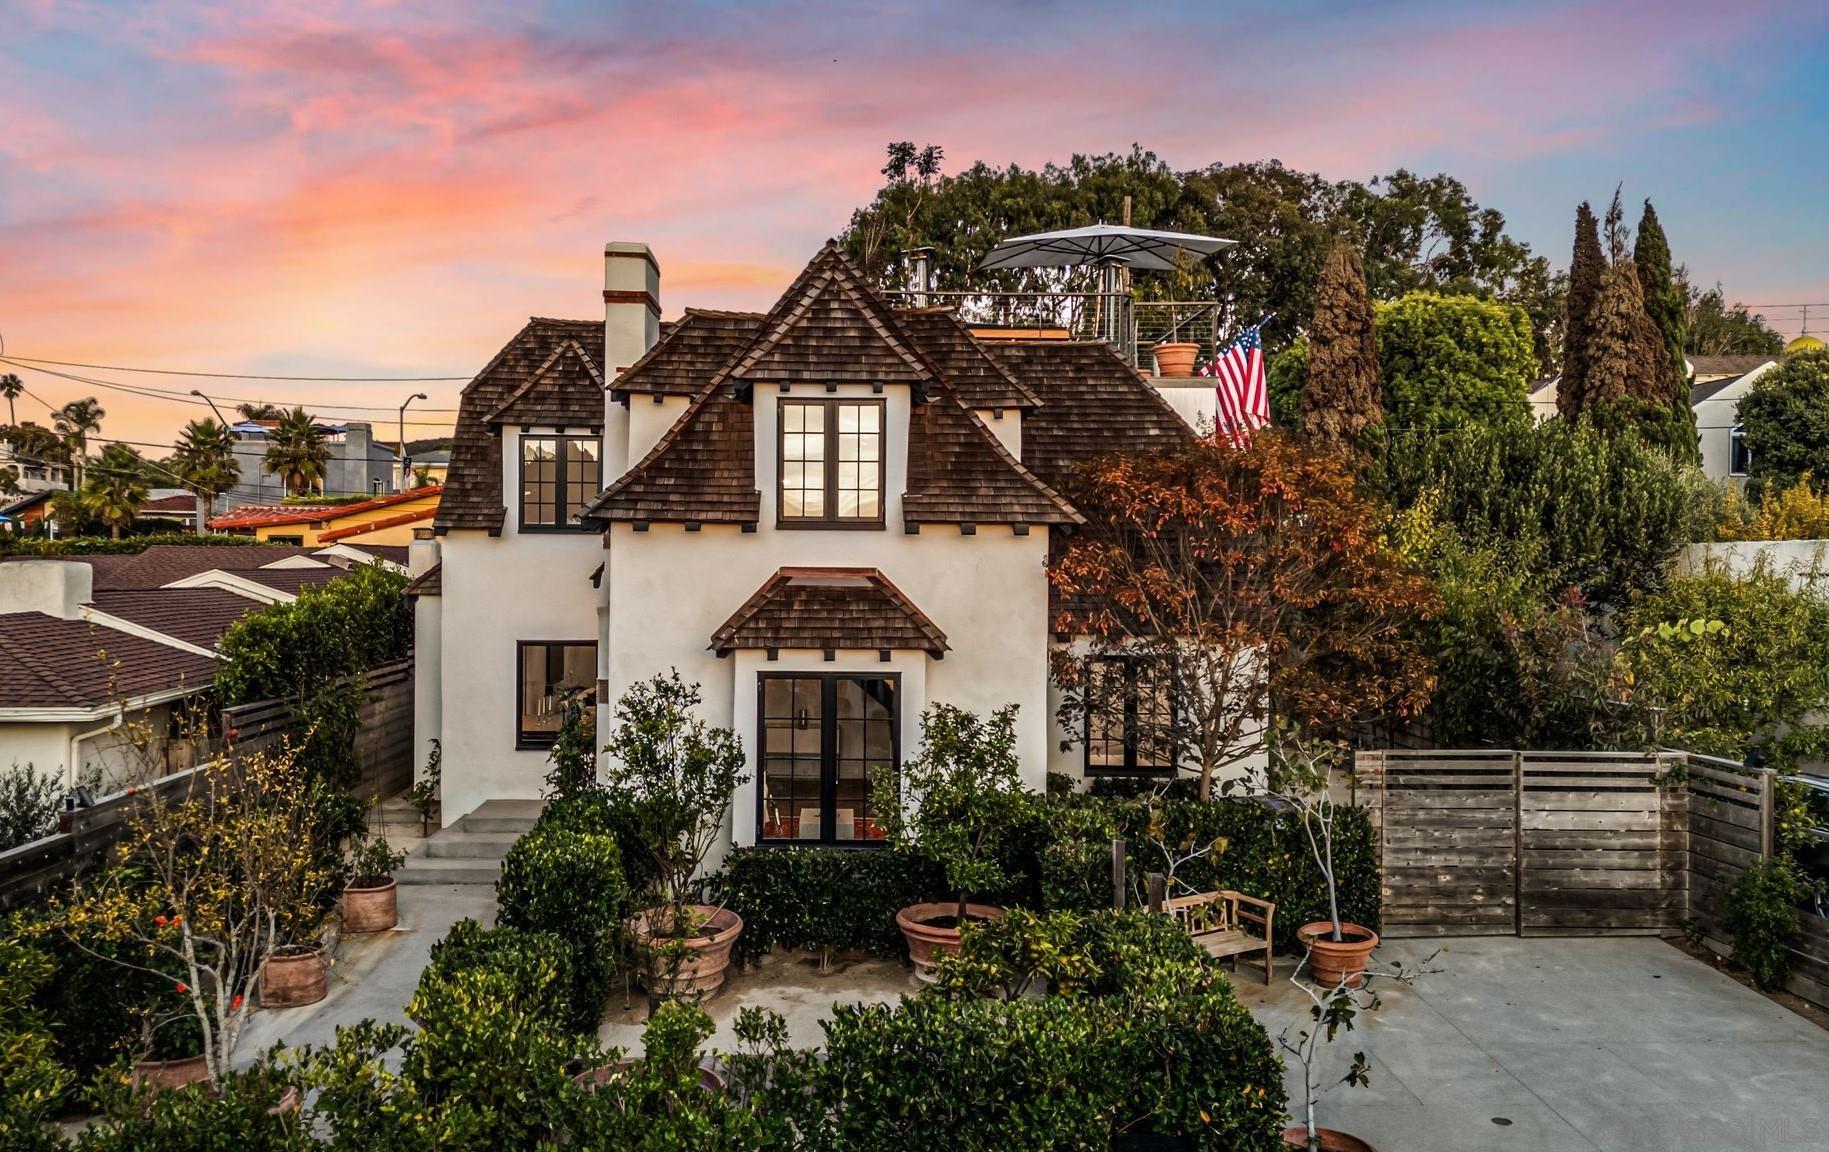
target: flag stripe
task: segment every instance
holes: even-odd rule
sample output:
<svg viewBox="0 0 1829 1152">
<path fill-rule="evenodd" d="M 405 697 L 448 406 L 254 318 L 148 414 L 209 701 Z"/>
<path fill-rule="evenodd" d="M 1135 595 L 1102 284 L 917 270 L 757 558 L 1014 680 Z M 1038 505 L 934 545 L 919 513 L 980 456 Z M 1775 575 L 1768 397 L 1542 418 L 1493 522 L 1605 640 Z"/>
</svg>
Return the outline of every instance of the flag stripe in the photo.
<svg viewBox="0 0 1829 1152">
<path fill-rule="evenodd" d="M 1269 423 L 1268 397 L 1265 363 L 1259 330 L 1253 326 L 1200 370 L 1202 375 L 1216 378 L 1216 395 L 1217 431 L 1236 445 L 1248 444 L 1252 430 Z"/>
</svg>

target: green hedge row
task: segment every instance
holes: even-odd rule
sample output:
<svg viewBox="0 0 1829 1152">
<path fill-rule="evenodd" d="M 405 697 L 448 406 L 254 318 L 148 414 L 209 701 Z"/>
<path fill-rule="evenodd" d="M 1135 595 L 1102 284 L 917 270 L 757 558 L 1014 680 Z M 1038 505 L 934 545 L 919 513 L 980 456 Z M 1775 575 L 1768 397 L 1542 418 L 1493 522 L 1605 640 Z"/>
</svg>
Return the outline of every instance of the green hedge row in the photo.
<svg viewBox="0 0 1829 1152">
<path fill-rule="evenodd" d="M 1110 906 L 1110 841 L 1120 835 L 1128 842 L 1127 871 L 1133 903 L 1138 901 L 1145 872 L 1162 869 L 1161 853 L 1150 848 L 1152 832 L 1168 845 L 1218 845 L 1209 854 L 1179 867 L 1175 878 L 1198 891 L 1227 888 L 1277 902 L 1276 943 L 1284 951 L 1296 950 L 1296 928 L 1328 915 L 1326 888 L 1297 815 L 1256 800 L 1169 798 L 1152 808 L 1142 799 L 1074 794 L 1035 797 L 997 841 L 997 853 L 1015 882 L 1005 892 L 973 894 L 1008 907 L 1089 911 Z M 709 896 L 743 916 L 742 956 L 753 959 L 775 945 L 896 955 L 902 945 L 893 917 L 903 905 L 949 896 L 940 867 L 921 857 L 873 849 L 754 847 L 734 850 L 708 886 Z M 1340 811 L 1334 847 L 1342 918 L 1377 929 L 1381 921 L 1380 886 L 1372 827 L 1363 810 Z"/>
</svg>

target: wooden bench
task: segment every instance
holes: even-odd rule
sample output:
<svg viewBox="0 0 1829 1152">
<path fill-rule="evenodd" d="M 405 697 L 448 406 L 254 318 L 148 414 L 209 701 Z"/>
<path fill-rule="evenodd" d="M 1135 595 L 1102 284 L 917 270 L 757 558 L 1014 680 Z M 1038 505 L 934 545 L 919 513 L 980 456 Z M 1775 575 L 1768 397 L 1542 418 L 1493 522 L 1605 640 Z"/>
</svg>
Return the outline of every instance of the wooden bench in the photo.
<svg viewBox="0 0 1829 1152">
<path fill-rule="evenodd" d="M 1273 947 L 1275 903 L 1231 891 L 1224 890 L 1167 899 L 1162 904 L 1163 911 L 1173 918 L 1214 958 L 1234 958 L 1261 952 L 1266 984 L 1274 979 Z"/>
</svg>

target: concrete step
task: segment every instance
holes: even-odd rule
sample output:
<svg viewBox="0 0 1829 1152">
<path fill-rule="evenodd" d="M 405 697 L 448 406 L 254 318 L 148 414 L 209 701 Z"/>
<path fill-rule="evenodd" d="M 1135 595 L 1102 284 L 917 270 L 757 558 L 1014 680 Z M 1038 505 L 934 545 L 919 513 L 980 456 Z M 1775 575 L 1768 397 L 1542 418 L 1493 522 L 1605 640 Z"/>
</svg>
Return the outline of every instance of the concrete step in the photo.
<svg viewBox="0 0 1829 1152">
<path fill-rule="evenodd" d="M 524 833 L 531 830 L 546 805 L 539 800 L 494 799 L 487 801 L 454 824 L 465 831 L 473 833 Z"/>
<path fill-rule="evenodd" d="M 396 883 L 403 885 L 459 884 L 492 885 L 500 878 L 502 865 L 499 859 L 434 858 L 414 853 L 395 874 Z"/>
<path fill-rule="evenodd" d="M 459 825 L 436 833 L 424 843 L 424 854 L 433 859 L 492 859 L 499 862 L 522 834 L 517 832 L 471 832 Z"/>
</svg>

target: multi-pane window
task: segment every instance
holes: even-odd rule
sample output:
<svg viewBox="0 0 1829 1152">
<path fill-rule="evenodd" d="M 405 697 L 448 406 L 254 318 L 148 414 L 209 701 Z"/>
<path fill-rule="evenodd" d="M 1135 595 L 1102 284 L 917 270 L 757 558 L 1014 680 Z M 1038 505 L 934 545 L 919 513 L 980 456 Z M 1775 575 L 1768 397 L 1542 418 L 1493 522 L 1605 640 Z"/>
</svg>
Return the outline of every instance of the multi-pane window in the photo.
<svg viewBox="0 0 1829 1152">
<path fill-rule="evenodd" d="M 894 677 L 786 674 L 762 676 L 759 682 L 762 768 L 759 791 L 759 839 L 767 841 L 868 844 L 881 842 L 885 834 L 871 806 L 872 787 L 882 773 L 895 771 L 898 762 L 899 684 Z"/>
<path fill-rule="evenodd" d="M 1136 658 L 1106 657 L 1095 659 L 1089 669 L 1085 739 L 1087 772 L 1106 774 L 1172 774 L 1176 766 L 1173 732 L 1174 719 L 1172 677 L 1154 662 Z"/>
<path fill-rule="evenodd" d="M 520 524 L 523 529 L 549 529 L 575 527 L 581 523 L 583 509 L 600 490 L 600 444 L 596 437 L 525 436 L 521 436 L 521 509 Z"/>
<path fill-rule="evenodd" d="M 1745 431 L 1743 425 L 1735 424 L 1730 431 L 1730 455 L 1729 474 L 1733 476 L 1744 476 L 1750 474 L 1751 453 L 1745 442 Z"/>
<path fill-rule="evenodd" d="M 815 401 L 783 400 L 780 409 L 780 520 L 789 523 L 881 523 L 884 517 L 883 404 L 879 401 Z"/>
<path fill-rule="evenodd" d="M 518 747 L 546 747 L 553 743 L 559 731 L 567 694 L 576 691 L 590 692 L 594 688 L 596 675 L 596 645 L 593 641 L 574 642 L 522 642 L 517 645 L 518 714 L 516 740 Z"/>
</svg>

